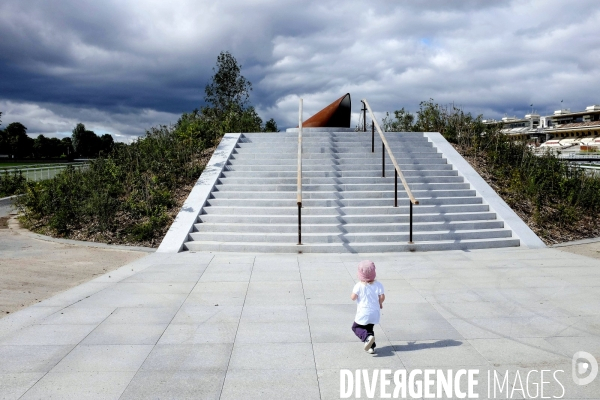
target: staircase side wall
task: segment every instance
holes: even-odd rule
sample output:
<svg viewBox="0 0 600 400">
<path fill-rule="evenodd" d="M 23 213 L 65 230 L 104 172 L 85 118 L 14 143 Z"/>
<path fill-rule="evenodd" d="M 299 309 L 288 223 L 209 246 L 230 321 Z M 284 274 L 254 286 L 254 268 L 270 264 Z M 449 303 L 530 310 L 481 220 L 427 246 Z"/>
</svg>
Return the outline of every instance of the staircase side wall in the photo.
<svg viewBox="0 0 600 400">
<path fill-rule="evenodd" d="M 156 252 L 176 253 L 182 250 L 183 244 L 188 240 L 188 236 L 213 189 L 241 136 L 241 133 L 229 133 L 225 134 L 189 195 Z"/>
<path fill-rule="evenodd" d="M 477 193 L 489 206 L 490 210 L 497 214 L 497 218 L 503 221 L 507 227 L 511 229 L 514 235 L 520 239 L 521 245 L 530 248 L 543 248 L 547 246 L 544 243 L 504 201 L 494 190 L 471 166 L 454 148 L 439 132 L 425 132 L 424 134 L 443 155 L 447 160 L 458 171 Z"/>
</svg>

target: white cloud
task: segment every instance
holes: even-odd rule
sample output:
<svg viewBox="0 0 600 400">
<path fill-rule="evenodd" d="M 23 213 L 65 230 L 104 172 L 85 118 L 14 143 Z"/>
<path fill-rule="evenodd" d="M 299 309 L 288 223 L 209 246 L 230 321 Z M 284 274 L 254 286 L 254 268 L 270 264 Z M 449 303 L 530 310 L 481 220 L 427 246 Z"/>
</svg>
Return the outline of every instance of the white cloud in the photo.
<svg viewBox="0 0 600 400">
<path fill-rule="evenodd" d="M 27 132 L 31 137 L 36 137 L 40 134 L 50 137 L 56 137 L 60 138 L 70 136 L 73 128 L 80 122 L 84 123 L 86 128 L 99 134 L 110 133 L 116 141 L 128 142 L 134 137 L 143 135 L 147 128 L 163 124 L 169 125 L 177 122 L 179 115 L 147 109 L 116 112 L 108 112 L 96 109 L 65 106 L 53 104 L 40 104 L 8 101 L 0 99 L 0 110 L 3 110 L 2 123 L 5 127 L 12 122 L 20 122 L 28 128 Z"/>
<path fill-rule="evenodd" d="M 349 1 L 313 0 L 193 1 L 189 0 L 157 1 L 125 0 L 100 2 L 89 0 L 8 0 L 0 4 L 0 74 L 9 77 L 0 83 L 1 106 L 20 104 L 19 112 L 5 110 L 4 122 L 13 117 L 25 118 L 35 132 L 69 132 L 76 121 L 121 135 L 139 135 L 152 124 L 174 122 L 179 113 L 199 106 L 218 53 L 229 49 L 244 67 L 242 73 L 254 83 L 253 100 L 264 120 L 274 116 L 280 127 L 297 125 L 297 98 L 303 96 L 307 117 L 348 91 L 352 94 L 356 119 L 360 98 L 367 97 L 373 108 L 382 113 L 403 107 L 415 111 L 420 101 L 432 98 L 441 103 L 454 102 L 475 113 L 485 113 L 487 117 L 524 113 L 532 102 L 540 113 L 552 113 L 564 98 L 566 106 L 576 110 L 600 101 L 596 88 L 600 86 L 600 38 L 597 34 L 600 14 L 595 0 L 566 3 L 556 0 L 492 1 L 482 0 L 458 1 Z"/>
</svg>

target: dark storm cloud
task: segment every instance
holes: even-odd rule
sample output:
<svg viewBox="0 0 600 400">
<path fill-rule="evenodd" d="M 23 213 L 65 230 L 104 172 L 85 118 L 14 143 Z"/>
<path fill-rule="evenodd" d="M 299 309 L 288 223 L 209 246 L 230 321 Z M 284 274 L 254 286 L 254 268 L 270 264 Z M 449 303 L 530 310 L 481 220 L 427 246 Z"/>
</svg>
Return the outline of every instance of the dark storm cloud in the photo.
<svg viewBox="0 0 600 400">
<path fill-rule="evenodd" d="M 596 92 L 599 82 L 600 40 L 596 34 L 600 16 L 594 0 L 565 3 L 557 0 L 508 2 L 480 0 L 456 1 L 435 0 L 423 1 L 269 1 L 265 0 L 216 2 L 177 0 L 118 1 L 60 0 L 54 1 L 6 0 L 0 4 L 0 105 L 4 124 L 19 120 L 33 133 L 68 133 L 78 121 L 98 131 L 109 132 L 123 139 L 141 134 L 152 125 L 175 122 L 179 114 L 202 105 L 203 93 L 219 52 L 228 49 L 244 67 L 242 73 L 254 84 L 252 99 L 264 120 L 274 116 L 282 127 L 296 124 L 298 95 L 304 97 L 307 116 L 346 92 L 351 92 L 355 105 L 365 96 L 380 113 L 404 107 L 414 111 L 421 100 L 432 98 L 441 103 L 453 102 L 488 117 L 526 113 L 532 101 L 540 113 L 550 113 L 562 104 L 577 110 L 600 100 Z"/>
</svg>

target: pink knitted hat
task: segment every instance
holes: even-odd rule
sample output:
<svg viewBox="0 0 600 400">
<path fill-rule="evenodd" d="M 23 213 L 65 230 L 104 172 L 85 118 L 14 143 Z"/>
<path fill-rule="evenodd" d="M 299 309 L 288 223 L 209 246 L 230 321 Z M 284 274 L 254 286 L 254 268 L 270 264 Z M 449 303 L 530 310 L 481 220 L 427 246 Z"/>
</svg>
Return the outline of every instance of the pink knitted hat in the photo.
<svg viewBox="0 0 600 400">
<path fill-rule="evenodd" d="M 368 260 L 363 260 L 358 265 L 358 276 L 359 280 L 364 281 L 373 281 L 376 277 L 376 269 L 375 265 L 372 261 Z"/>
</svg>

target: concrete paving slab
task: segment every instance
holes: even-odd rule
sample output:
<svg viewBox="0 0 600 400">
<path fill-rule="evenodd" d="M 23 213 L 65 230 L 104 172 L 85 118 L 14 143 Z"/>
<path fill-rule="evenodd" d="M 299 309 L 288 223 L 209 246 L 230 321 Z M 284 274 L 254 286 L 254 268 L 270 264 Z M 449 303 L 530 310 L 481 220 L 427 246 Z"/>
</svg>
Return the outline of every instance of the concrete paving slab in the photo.
<svg viewBox="0 0 600 400">
<path fill-rule="evenodd" d="M 571 357 L 568 357 L 560 353 L 548 342 L 542 338 L 498 338 L 496 339 L 470 339 L 468 342 L 484 357 L 493 365 L 500 365 L 517 364 L 523 367 L 533 367 L 545 364 L 554 364 L 570 362 Z"/>
<path fill-rule="evenodd" d="M 155 345 L 164 332 L 168 324 L 101 324 L 84 339 L 80 344 L 89 345 Z"/>
<path fill-rule="evenodd" d="M 98 325 L 107 319 L 115 310 L 115 308 L 109 307 L 102 307 L 87 309 L 72 307 L 68 307 L 59 310 L 45 318 L 41 319 L 38 324 L 61 325 Z"/>
<path fill-rule="evenodd" d="M 152 350 L 153 345 L 80 345 L 76 347 L 53 368 L 52 372 L 72 373 L 73 372 L 134 372 L 138 370 Z"/>
<path fill-rule="evenodd" d="M 394 370 L 404 368 L 402 361 L 395 353 L 392 344 L 388 341 L 377 338 L 377 352 L 374 356 L 364 351 L 362 343 L 358 340 L 351 343 L 314 343 L 313 346 L 317 370 L 328 369 L 348 369 L 352 370 L 359 369 L 389 368 Z"/>
<path fill-rule="evenodd" d="M 246 297 L 245 305 L 252 306 L 266 306 L 273 305 L 275 299 L 277 305 L 304 305 L 305 301 L 302 282 L 296 281 L 282 281 L 280 282 L 251 282 L 248 287 L 248 291 Z"/>
<path fill-rule="evenodd" d="M 234 369 L 229 369 L 227 374 L 220 399 L 239 399 L 241 398 L 251 400 L 255 399 L 259 400 L 266 399 L 320 399 L 316 371 L 312 369 L 278 370 L 271 369 L 262 371 L 258 375 L 254 370 Z"/>
<path fill-rule="evenodd" d="M 102 294 L 111 296 L 114 295 L 118 296 L 123 293 L 132 294 L 189 294 L 197 282 L 191 282 L 184 282 L 144 283 L 121 282 L 109 288 L 105 289 L 105 293 Z"/>
<path fill-rule="evenodd" d="M 294 370 L 301 369 L 314 370 L 315 366 L 314 362 L 312 346 L 310 343 L 266 343 L 256 344 L 236 343 L 232 353 L 229 368 L 235 369 L 256 370 L 267 370 L 271 369 L 280 370 L 285 370 L 290 369 Z"/>
<path fill-rule="evenodd" d="M 238 324 L 226 322 L 207 322 L 200 324 L 170 324 L 161 337 L 158 344 L 192 344 L 215 343 L 234 343 Z"/>
<path fill-rule="evenodd" d="M 459 332 L 445 319 L 415 319 L 407 320 L 397 319 L 399 320 L 390 321 L 387 325 L 384 321 L 381 326 L 389 340 L 406 340 L 410 341 L 419 340 L 436 340 L 453 339 L 458 340 L 462 338 Z"/>
<path fill-rule="evenodd" d="M 171 322 L 173 324 L 187 324 L 210 323 L 224 323 L 237 324 L 240 318 L 242 311 L 242 306 L 225 306 L 221 305 L 217 306 L 211 305 L 194 305 L 187 302 L 178 310 Z"/>
<path fill-rule="evenodd" d="M 159 399 L 219 399 L 225 376 L 225 371 L 140 371 L 134 377 L 120 399 L 125 400 L 135 400 L 156 398 Z"/>
<path fill-rule="evenodd" d="M 265 323 L 280 322 L 292 322 L 302 324 L 307 324 L 307 311 L 305 305 L 277 305 L 259 306 L 245 305 L 241 318 L 241 322 L 261 322 Z"/>
<path fill-rule="evenodd" d="M 480 366 L 487 366 L 488 362 L 484 357 L 467 342 L 458 340 L 446 339 L 442 340 L 410 341 L 391 341 L 395 351 L 406 367 L 411 369 L 422 367 L 436 366 L 436 368 L 452 368 L 459 365 Z"/>
<path fill-rule="evenodd" d="M 2 339 L 2 344 L 9 345 L 42 345 L 55 346 L 77 344 L 87 336 L 97 325 L 93 324 L 81 325 L 44 325 L 42 324 L 29 326 L 17 331 Z"/>
<path fill-rule="evenodd" d="M 41 378 L 45 375 L 45 373 L 39 372 L 32 372 L 28 373 L 18 373 L 8 374 L 0 373 L 0 388 L 2 389 L 0 395 L 2 399 L 18 399 L 28 390 Z"/>
<path fill-rule="evenodd" d="M 143 294 L 137 294 L 120 291 L 117 293 L 96 294 L 88 297 L 72 305 L 72 307 L 88 308 L 103 307 L 103 308 L 110 307 L 118 308 L 121 307 L 178 307 L 184 302 L 187 296 L 186 294 L 155 294 L 151 293 Z"/>
<path fill-rule="evenodd" d="M 270 322 L 268 325 L 262 322 L 245 322 L 240 322 L 236 337 L 236 343 L 254 343 L 267 345 L 267 343 L 310 343 L 311 340 L 308 325 L 295 322 Z"/>
<path fill-rule="evenodd" d="M 264 282 L 287 281 L 299 281 L 301 280 L 299 267 L 298 267 L 297 263 L 293 264 L 263 263 L 257 263 L 252 270 L 251 282 Z"/>
<path fill-rule="evenodd" d="M 248 282 L 251 276 L 253 264 L 215 264 L 211 263 L 204 272 L 199 282 Z"/>
<path fill-rule="evenodd" d="M 343 264 L 339 263 L 330 265 L 324 264 L 301 264 L 299 267 L 303 282 L 313 281 L 332 280 L 337 280 L 351 284 L 354 280 L 354 276 L 349 273 Z"/>
<path fill-rule="evenodd" d="M 91 294 L 87 286 L 69 306 L 30 307 L 0 321 L 0 379 L 15 396 L 50 397 L 60 388 L 73 397 L 170 398 L 339 398 L 340 368 L 357 369 L 465 368 L 494 369 L 501 375 L 507 370 L 566 367 L 577 350 L 600 356 L 600 292 L 595 280 L 600 271 L 582 263 L 578 256 L 555 258 L 556 249 L 515 249 L 381 255 L 285 255 L 280 264 L 275 255 L 195 253 L 174 254 L 168 260 L 150 255 L 141 267 L 125 268 L 118 280 L 103 275 L 98 282 L 107 285 Z M 350 329 L 357 307 L 349 298 L 355 279 L 356 262 L 369 258 L 374 259 L 387 293 L 380 324 L 375 327 L 378 354 L 368 355 Z M 203 274 L 229 269 L 243 272 L 250 270 L 242 282 L 227 281 L 227 276 L 213 277 L 222 280 L 203 281 Z M 566 390 L 579 398 L 594 398 L 596 385 L 587 390 L 563 379 Z M 91 375 L 121 372 L 124 379 L 83 385 Z M 579 273 L 591 279 L 578 281 L 570 278 Z M 574 269 L 572 273 L 563 273 L 561 266 Z M 43 343 L 69 343 L 62 346 L 48 346 Z M 194 265 L 196 254 L 205 264 Z M 47 373 L 38 383 L 32 381 Z"/>
<path fill-rule="evenodd" d="M 136 372 L 89 372 L 51 373 L 47 374 L 20 398 L 25 399 L 56 398 L 77 400 L 82 399 L 119 399 L 121 395 L 133 377 Z"/>
<path fill-rule="evenodd" d="M 169 371 L 173 372 L 178 371 L 212 371 L 217 370 L 225 372 L 230 361 L 233 345 L 228 343 L 212 343 L 208 344 L 179 344 L 157 345 L 148 356 L 144 363 L 141 367 L 140 371 Z"/>
<path fill-rule="evenodd" d="M 171 322 L 179 309 L 178 307 L 121 307 L 115 309 L 106 319 L 102 324 L 122 324 L 126 325 L 131 324 L 167 324 Z M 91 309 L 80 309 L 83 311 L 88 311 Z"/>
<path fill-rule="evenodd" d="M 201 282 L 196 285 L 187 299 L 186 304 L 217 306 L 228 306 L 243 305 L 248 288 L 248 282 Z"/>
<path fill-rule="evenodd" d="M 101 282 L 91 281 L 58 294 L 50 298 L 33 305 L 33 307 L 67 307 L 79 301 L 83 298 L 100 292 L 105 289 L 111 286 L 113 284 L 106 282 Z"/>
<path fill-rule="evenodd" d="M 120 398 L 120 400 L 141 400 L 153 398 L 162 399 L 219 399 L 225 376 L 225 371 L 140 371 L 133 378 Z"/>
<path fill-rule="evenodd" d="M 73 345 L 7 345 L 1 344 L 0 349 L 0 372 L 5 373 L 48 372 L 68 354 L 75 346 Z"/>
<path fill-rule="evenodd" d="M 53 306 L 55 307 L 30 307 L 19 310 L 16 312 L 6 316 L 0 319 L 0 340 L 6 336 L 23 327 L 32 325 L 62 309 L 62 307 Z"/>
</svg>

